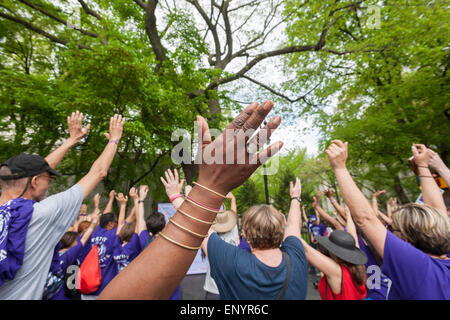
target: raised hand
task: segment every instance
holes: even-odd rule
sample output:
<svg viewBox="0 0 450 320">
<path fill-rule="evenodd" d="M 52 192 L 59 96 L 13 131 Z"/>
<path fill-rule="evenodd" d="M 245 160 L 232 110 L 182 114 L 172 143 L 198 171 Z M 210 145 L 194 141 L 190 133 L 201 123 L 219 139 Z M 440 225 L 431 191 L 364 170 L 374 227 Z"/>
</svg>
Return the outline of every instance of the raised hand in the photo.
<svg viewBox="0 0 450 320">
<path fill-rule="evenodd" d="M 329 190 L 325 190 L 324 194 L 329 198 L 332 198 L 334 194 L 334 190 L 332 189 L 327 189 Z"/>
<path fill-rule="evenodd" d="M 147 185 L 141 185 L 139 189 L 139 200 L 141 200 L 141 201 L 146 199 L 148 191 L 149 191 L 149 189 Z"/>
<path fill-rule="evenodd" d="M 109 198 L 112 199 L 110 198 L 115 198 L 117 194 L 115 191 L 116 190 L 111 190 L 109 194 Z"/>
<path fill-rule="evenodd" d="M 138 192 L 136 188 L 134 187 L 132 187 L 129 191 L 129 195 L 131 198 L 131 199 L 135 200 L 139 198 Z"/>
<path fill-rule="evenodd" d="M 430 151 L 425 145 L 421 144 L 413 144 L 412 149 L 413 156 L 414 162 L 418 167 L 428 167 L 430 164 L 431 157 L 431 153 Z"/>
<path fill-rule="evenodd" d="M 163 177 L 160 177 L 161 180 L 165 188 L 166 192 L 166 193 L 169 198 L 173 196 L 181 193 L 185 181 L 183 178 L 180 182 L 177 170 L 175 169 L 173 173 L 169 168 L 165 172 L 166 181 Z"/>
<path fill-rule="evenodd" d="M 346 167 L 346 163 L 348 156 L 348 142 L 343 142 L 339 140 L 333 140 L 331 144 L 326 151 L 326 153 L 328 156 L 331 165 L 333 169 L 333 170 L 340 169 L 345 169 Z"/>
<path fill-rule="evenodd" d="M 120 202 L 122 204 L 127 203 L 128 199 L 128 196 L 124 196 L 123 193 L 118 193 L 116 197 L 116 200 Z"/>
<path fill-rule="evenodd" d="M 297 197 L 301 197 L 301 193 L 302 189 L 301 182 L 299 178 L 296 178 L 295 185 L 291 180 L 290 183 L 290 194 L 291 198 Z"/>
<path fill-rule="evenodd" d="M 376 191 L 373 195 L 372 197 L 375 198 L 377 198 L 387 192 L 385 191 L 387 190 L 379 190 L 381 191 Z"/>
<path fill-rule="evenodd" d="M 434 151 L 430 149 L 428 149 L 430 154 L 430 159 L 429 163 L 430 167 L 439 172 L 443 170 L 447 169 L 447 167 L 439 155 L 439 154 Z"/>
<path fill-rule="evenodd" d="M 199 129 L 199 149 L 197 162 L 200 161 L 198 183 L 202 185 L 213 189 L 221 194 L 225 195 L 230 191 L 239 186 L 250 177 L 253 172 L 263 163 L 280 150 L 283 145 L 281 141 L 276 142 L 264 150 L 256 153 L 270 137 L 273 132 L 281 123 L 281 118 L 278 116 L 273 117 L 264 128 L 259 131 L 249 142 L 250 138 L 259 127 L 273 107 L 273 102 L 266 101 L 259 106 L 256 102 L 248 106 L 227 126 L 226 130 L 213 141 L 212 141 L 207 122 L 203 117 L 197 115 L 197 121 Z M 249 148 L 247 142 L 253 147 Z"/>
<path fill-rule="evenodd" d="M 95 208 L 94 212 L 90 215 L 92 216 L 91 219 L 92 219 L 91 222 L 92 224 L 97 225 L 99 223 L 100 215 L 100 210 L 99 208 Z"/>
<path fill-rule="evenodd" d="M 90 124 L 86 125 L 86 127 L 82 128 L 83 113 L 77 111 L 70 114 L 72 115 L 67 117 L 68 128 L 70 137 L 74 142 L 77 142 L 87 135 L 90 129 Z"/>
<path fill-rule="evenodd" d="M 96 209 L 99 208 L 100 199 L 101 197 L 99 193 L 98 193 L 96 194 L 95 194 L 93 198 L 94 206 Z"/>
<path fill-rule="evenodd" d="M 122 115 L 116 114 L 112 117 L 111 116 L 110 122 L 109 133 L 105 133 L 106 138 L 110 141 L 118 143 L 122 136 L 124 124 L 125 124 L 125 118 L 122 117 Z"/>
</svg>

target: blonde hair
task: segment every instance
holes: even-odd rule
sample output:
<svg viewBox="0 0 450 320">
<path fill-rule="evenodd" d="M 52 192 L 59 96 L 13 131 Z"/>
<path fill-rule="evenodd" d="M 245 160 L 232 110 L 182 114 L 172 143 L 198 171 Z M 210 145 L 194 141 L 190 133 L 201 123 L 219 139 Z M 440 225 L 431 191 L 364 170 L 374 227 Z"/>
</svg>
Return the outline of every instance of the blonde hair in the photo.
<svg viewBox="0 0 450 320">
<path fill-rule="evenodd" d="M 247 240 L 253 249 L 271 249 L 280 247 L 283 240 L 286 222 L 285 216 L 271 205 L 254 205 L 245 212 L 242 219 L 242 229 Z"/>
<path fill-rule="evenodd" d="M 438 255 L 439 256 L 450 252 L 450 220 L 445 214 L 434 208 L 428 205 L 411 203 L 402 206 L 392 213 L 392 219 L 393 223 L 407 241 L 415 247 L 428 254 Z"/>
</svg>

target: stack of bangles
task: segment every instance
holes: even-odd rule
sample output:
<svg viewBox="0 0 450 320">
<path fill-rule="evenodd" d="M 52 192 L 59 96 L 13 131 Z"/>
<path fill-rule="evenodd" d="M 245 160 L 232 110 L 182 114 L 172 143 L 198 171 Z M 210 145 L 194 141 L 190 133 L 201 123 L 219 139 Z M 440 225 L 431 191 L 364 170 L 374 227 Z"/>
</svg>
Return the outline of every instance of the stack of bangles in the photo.
<svg viewBox="0 0 450 320">
<path fill-rule="evenodd" d="M 184 199 L 192 204 L 212 213 L 222 213 L 222 210 L 218 209 L 211 208 L 195 200 L 188 196 Z M 203 235 L 195 232 L 181 225 L 173 220 L 173 218 L 169 218 L 169 222 L 173 224 L 180 229 L 185 231 L 194 236 L 201 238 L 206 238 L 209 234 Z M 159 234 L 165 239 L 172 243 L 177 245 L 183 248 L 196 251 L 201 247 L 194 247 L 185 245 L 178 242 L 164 234 L 161 231 Z M 204 224 L 211 225 L 215 223 L 213 222 L 205 221 L 190 215 L 181 209 L 177 209 L 178 212 L 191 219 Z M 196 185 L 224 198 L 225 200 L 226 196 L 222 195 L 195 182 L 192 182 Z M 176 199 L 182 197 L 181 193 L 171 197 L 170 200 L 172 202 Z"/>
</svg>

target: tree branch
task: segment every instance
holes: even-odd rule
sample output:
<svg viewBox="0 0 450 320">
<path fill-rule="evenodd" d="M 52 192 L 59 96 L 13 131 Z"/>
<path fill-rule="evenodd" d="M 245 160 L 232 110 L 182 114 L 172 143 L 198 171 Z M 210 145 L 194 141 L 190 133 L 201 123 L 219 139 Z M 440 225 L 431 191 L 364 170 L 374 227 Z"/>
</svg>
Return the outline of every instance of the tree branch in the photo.
<svg viewBox="0 0 450 320">
<path fill-rule="evenodd" d="M 303 95 L 295 99 L 292 99 L 283 94 L 264 84 L 245 75 L 241 77 L 244 78 L 260 86 L 274 94 L 286 100 L 291 103 L 293 103 L 297 102 L 301 100 L 309 104 L 305 99 L 307 95 L 308 95 L 317 88 L 320 84 L 320 83 Z"/>
<path fill-rule="evenodd" d="M 158 4 L 158 0 L 148 0 L 147 5 L 144 7 L 146 15 L 145 18 L 145 30 L 150 41 L 151 45 L 156 57 L 159 62 L 157 66 L 155 71 L 158 72 L 162 64 L 162 62 L 166 60 L 165 50 L 161 42 L 161 38 L 159 36 L 156 23 L 156 17 L 155 13 L 157 4 Z"/>
<path fill-rule="evenodd" d="M 99 20 L 100 22 L 102 19 L 102 17 L 96 12 L 89 8 L 87 4 L 82 0 L 78 0 L 78 1 L 81 5 L 83 9 L 87 14 L 92 16 Z"/>
<path fill-rule="evenodd" d="M 0 12 L 0 17 L 2 17 L 11 21 L 21 24 L 27 28 L 47 38 L 53 42 L 58 43 L 63 45 L 67 45 L 70 41 L 68 40 L 62 39 L 55 36 L 37 27 L 29 22 L 17 17 L 8 15 L 4 13 Z M 78 48 L 91 50 L 93 49 L 85 45 L 79 44 L 77 44 Z"/>
<path fill-rule="evenodd" d="M 18 0 L 22 3 L 38 11 L 56 21 L 66 26 L 68 26 L 68 25 L 67 21 L 57 16 L 30 2 L 26 0 Z M 73 26 L 73 29 L 83 34 L 91 37 L 98 38 L 99 34 L 95 33 Z"/>
</svg>

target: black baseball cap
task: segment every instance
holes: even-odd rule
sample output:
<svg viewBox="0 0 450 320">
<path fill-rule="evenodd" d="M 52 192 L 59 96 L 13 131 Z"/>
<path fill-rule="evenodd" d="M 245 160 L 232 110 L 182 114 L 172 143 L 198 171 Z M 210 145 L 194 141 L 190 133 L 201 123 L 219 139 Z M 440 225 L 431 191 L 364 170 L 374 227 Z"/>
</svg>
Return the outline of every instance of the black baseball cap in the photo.
<svg viewBox="0 0 450 320">
<path fill-rule="evenodd" d="M 10 158 L 1 164 L 0 167 L 7 166 L 11 171 L 13 175 L 4 176 L 0 176 L 0 179 L 5 180 L 9 180 L 20 179 L 26 177 L 34 176 L 47 171 L 50 175 L 61 176 L 61 173 L 51 168 L 48 163 L 42 156 L 36 155 L 22 153 L 22 154 L 17 155 Z"/>
</svg>

